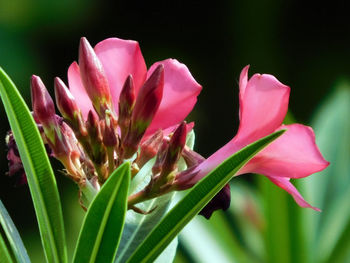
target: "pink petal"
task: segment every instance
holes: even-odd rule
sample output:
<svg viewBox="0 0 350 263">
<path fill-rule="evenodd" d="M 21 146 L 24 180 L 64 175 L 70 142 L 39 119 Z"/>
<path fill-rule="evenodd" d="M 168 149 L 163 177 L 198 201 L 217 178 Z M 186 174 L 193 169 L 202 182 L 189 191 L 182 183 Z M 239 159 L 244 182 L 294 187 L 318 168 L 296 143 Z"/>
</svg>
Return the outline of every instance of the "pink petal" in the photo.
<svg viewBox="0 0 350 263">
<path fill-rule="evenodd" d="M 278 177 L 269 177 L 268 175 L 268 179 L 270 180 L 279 187 L 283 189 L 293 196 L 294 199 L 299 206 L 312 209 L 319 212 L 321 211 L 319 208 L 311 206 L 309 203 L 307 203 L 298 191 L 290 181 L 290 179 L 288 178 L 282 177 L 284 178 Z"/>
<path fill-rule="evenodd" d="M 158 110 L 150 126 L 146 132 L 146 136 L 152 134 L 159 129 L 165 129 L 178 124 L 183 121 L 193 108 L 197 100 L 197 97 L 200 92 L 202 87 L 194 79 L 186 66 L 174 59 L 169 59 L 155 63 L 152 65 L 148 72 L 148 77 L 160 63 L 164 65 L 164 82 L 163 97 Z"/>
<path fill-rule="evenodd" d="M 89 110 L 93 110 L 93 107 L 90 99 L 86 92 L 86 91 L 82 83 L 80 76 L 80 70 L 78 64 L 74 61 L 70 66 L 68 70 L 68 79 L 69 87 L 70 91 L 74 97 L 78 106 L 81 110 L 85 120 L 87 119 L 87 117 Z"/>
<path fill-rule="evenodd" d="M 299 124 L 293 124 L 291 125 L 282 125 L 279 129 L 288 129 L 285 133 L 250 161 L 239 173 L 240 174 L 251 172 L 276 177 L 299 178 L 305 177 L 325 169 L 329 164 L 322 156 L 316 144 L 313 130 L 309 127 Z"/>
<path fill-rule="evenodd" d="M 116 38 L 109 38 L 97 44 L 94 49 L 102 64 L 108 80 L 114 106 L 116 112 L 118 112 L 118 105 L 119 95 L 125 81 L 130 73 L 133 77 L 134 83 L 136 91 L 136 95 L 146 78 L 147 69 L 138 42 L 130 40 L 124 40 Z"/>
<path fill-rule="evenodd" d="M 266 74 L 256 74 L 246 83 L 248 67 L 247 67 L 242 70 L 240 85 L 240 126 L 236 138 L 241 144 L 246 145 L 273 132 L 275 130 L 281 125 L 287 111 L 290 89 L 278 81 L 274 76 Z"/>
</svg>

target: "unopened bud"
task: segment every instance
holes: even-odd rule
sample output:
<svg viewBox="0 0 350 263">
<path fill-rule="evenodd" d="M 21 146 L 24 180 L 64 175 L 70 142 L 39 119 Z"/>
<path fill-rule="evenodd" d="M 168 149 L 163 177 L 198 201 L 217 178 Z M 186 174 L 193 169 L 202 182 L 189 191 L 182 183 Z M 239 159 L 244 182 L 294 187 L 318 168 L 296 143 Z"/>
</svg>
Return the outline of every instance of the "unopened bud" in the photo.
<svg viewBox="0 0 350 263">
<path fill-rule="evenodd" d="M 186 142 L 186 138 L 187 132 L 186 122 L 184 120 L 177 128 L 172 136 L 170 140 L 169 145 L 164 161 L 162 169 L 162 174 L 165 175 L 169 174 L 171 172 L 176 169 L 176 166 Z"/>
<path fill-rule="evenodd" d="M 97 141 L 102 142 L 102 137 L 101 130 L 99 124 L 99 122 L 96 115 L 90 110 L 87 117 L 86 126 L 89 136 Z"/>
<path fill-rule="evenodd" d="M 127 133 L 130 124 L 132 111 L 135 105 L 136 98 L 134 85 L 132 75 L 129 75 L 126 80 L 121 91 L 119 99 L 119 115 L 118 122 L 121 132 L 121 139 L 123 140 Z"/>
<path fill-rule="evenodd" d="M 82 81 L 88 95 L 91 100 L 94 107 L 98 114 L 103 117 L 106 109 L 111 109 L 111 96 L 107 78 L 102 65 L 100 61 L 89 43 L 86 38 L 82 37 L 80 41 L 79 54 L 79 61 L 80 73 Z"/>
<path fill-rule="evenodd" d="M 167 152 L 168 146 L 168 141 L 165 139 L 163 139 L 162 143 L 157 153 L 156 159 L 155 163 L 152 168 L 152 174 L 155 175 L 161 172 L 161 171 L 165 157 Z"/>
<path fill-rule="evenodd" d="M 90 110 L 88 114 L 88 117 L 86 122 L 86 126 L 90 140 L 90 144 L 92 149 L 90 156 L 92 160 L 95 164 L 103 164 L 105 161 L 106 157 L 106 153 L 102 144 L 103 138 L 101 128 L 99 124 L 99 122 L 96 115 Z"/>
<path fill-rule="evenodd" d="M 117 138 L 116 136 L 114 127 L 112 122 L 110 113 L 106 112 L 105 116 L 103 134 L 103 144 L 107 147 L 115 147 L 117 144 Z"/>
<path fill-rule="evenodd" d="M 198 213 L 208 219 L 210 218 L 213 212 L 220 209 L 224 210 L 224 211 L 228 209 L 230 205 L 231 197 L 230 188 L 229 184 L 226 184 L 223 189 L 221 189 L 219 193 L 216 196 L 215 194 L 214 198 Z"/>
<path fill-rule="evenodd" d="M 159 130 L 144 142 L 141 144 L 139 158 L 137 161 L 138 166 L 141 167 L 156 155 L 159 149 L 163 139 L 163 134 L 162 130 Z"/>
<path fill-rule="evenodd" d="M 26 183 L 27 181 L 22 161 L 21 161 L 17 146 L 13 136 L 12 131 L 9 131 L 6 137 L 6 142 L 8 149 L 7 157 L 9 170 L 6 174 L 11 177 L 14 178 L 16 187 Z"/>
<path fill-rule="evenodd" d="M 124 158 L 130 158 L 137 150 L 139 144 L 146 130 L 150 124 L 152 120 L 160 105 L 163 93 L 164 79 L 164 65 L 159 65 L 148 79 L 140 90 L 136 100 L 135 106 L 133 110 L 132 115 L 130 129 L 123 143 L 124 153 Z"/>
<path fill-rule="evenodd" d="M 60 78 L 56 77 L 54 81 L 55 92 L 56 104 L 63 117 L 67 120 L 74 130 L 76 132 L 80 132 L 84 137 L 87 133 L 84 123 L 82 114 L 76 103 L 75 99 L 71 93 L 68 88 Z"/>
<path fill-rule="evenodd" d="M 54 120 L 55 113 L 55 109 L 53 101 L 45 86 L 40 78 L 40 77 L 33 75 L 31 79 L 31 91 L 32 105 L 35 118 L 39 120 L 39 121 L 42 125 L 47 126 L 51 125 Z"/>
<path fill-rule="evenodd" d="M 192 167 L 196 165 L 197 165 L 205 160 L 205 158 L 201 156 L 201 155 L 194 151 L 189 148 L 190 147 L 185 146 L 182 152 L 182 156 L 184 159 L 186 163 L 187 167 Z"/>
</svg>

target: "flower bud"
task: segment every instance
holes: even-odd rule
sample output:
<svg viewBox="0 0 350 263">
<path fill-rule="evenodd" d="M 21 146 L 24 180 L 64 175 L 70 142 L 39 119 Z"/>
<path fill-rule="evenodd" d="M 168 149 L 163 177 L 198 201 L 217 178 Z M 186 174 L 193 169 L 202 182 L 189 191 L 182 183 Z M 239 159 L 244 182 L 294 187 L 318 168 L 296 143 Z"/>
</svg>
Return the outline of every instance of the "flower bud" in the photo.
<svg viewBox="0 0 350 263">
<path fill-rule="evenodd" d="M 130 158 L 137 150 L 139 144 L 146 130 L 150 124 L 161 102 L 162 97 L 163 93 L 164 79 L 164 65 L 159 65 L 148 79 L 140 90 L 136 100 L 135 106 L 133 110 L 132 115 L 130 129 L 123 143 L 124 153 L 124 158 Z"/>
<path fill-rule="evenodd" d="M 64 83 L 60 78 L 56 77 L 54 81 L 55 92 L 56 104 L 63 117 L 67 120 L 72 127 L 75 132 L 80 132 L 84 137 L 87 133 L 84 123 L 82 114 L 76 103 L 75 99 L 67 87 Z"/>
<path fill-rule="evenodd" d="M 221 209 L 225 211 L 229 208 L 231 199 L 230 187 L 229 184 L 226 184 L 223 189 L 220 190 L 218 194 L 214 196 L 214 198 L 198 213 L 203 216 L 207 219 L 209 219 L 214 211 Z"/>
<path fill-rule="evenodd" d="M 129 75 L 126 80 L 121 91 L 119 99 L 119 115 L 118 122 L 121 132 L 121 139 L 123 140 L 128 131 L 131 119 L 131 117 L 132 111 L 135 105 L 136 98 L 134 85 L 132 75 Z"/>
<path fill-rule="evenodd" d="M 55 122 L 55 109 L 53 101 L 45 86 L 40 78 L 40 77 L 33 75 L 31 79 L 31 90 L 32 106 L 35 118 L 38 119 L 40 123 L 44 126 L 48 126 L 53 125 L 51 124 Z"/>
<path fill-rule="evenodd" d="M 88 133 L 90 137 L 97 141 L 102 142 L 102 137 L 101 130 L 99 124 L 99 122 L 96 115 L 90 110 L 87 117 L 86 126 Z"/>
<path fill-rule="evenodd" d="M 9 170 L 6 174 L 10 177 L 14 178 L 15 184 L 17 186 L 24 185 L 27 181 L 26 175 L 24 169 L 22 161 L 21 161 L 17 146 L 13 136 L 12 131 L 8 131 L 6 138 L 6 142 L 8 149 L 7 157 Z"/>
<path fill-rule="evenodd" d="M 152 168 L 152 174 L 155 175 L 156 175 L 161 172 L 163 163 L 167 152 L 168 147 L 168 143 L 167 139 L 163 139 L 162 142 L 161 146 L 160 146 L 158 151 L 157 153 L 156 160 Z"/>
<path fill-rule="evenodd" d="M 147 162 L 155 156 L 156 156 L 157 152 L 161 145 L 163 138 L 163 134 L 162 130 L 159 130 L 144 142 L 141 144 L 139 158 L 137 161 L 138 166 L 141 167 Z"/>
<path fill-rule="evenodd" d="M 90 143 L 92 150 L 91 154 L 90 152 L 90 157 L 95 164 L 103 164 L 105 161 L 106 157 L 106 153 L 102 144 L 103 138 L 100 125 L 96 115 L 90 110 L 88 114 L 88 117 L 86 122 L 86 126 L 90 140 Z"/>
<path fill-rule="evenodd" d="M 106 111 L 104 123 L 103 136 L 103 144 L 107 147 L 115 147 L 117 144 L 117 139 L 115 131 L 111 118 L 111 114 L 107 111 Z"/>
<path fill-rule="evenodd" d="M 197 165 L 205 160 L 205 158 L 201 156 L 201 155 L 194 151 L 189 148 L 190 147 L 185 146 L 182 152 L 182 156 L 184 159 L 186 163 L 187 167 L 192 167 L 196 165 Z"/>
<path fill-rule="evenodd" d="M 79 61 L 80 73 L 82 81 L 88 95 L 91 100 L 94 107 L 98 114 L 103 117 L 106 109 L 112 109 L 111 96 L 107 78 L 102 65 L 100 61 L 89 43 L 86 38 L 82 37 L 80 41 L 79 54 Z"/>
<path fill-rule="evenodd" d="M 187 132 L 186 122 L 184 120 L 177 128 L 171 138 L 169 144 L 168 148 L 163 164 L 162 171 L 162 175 L 166 176 L 168 174 L 177 168 L 176 167 L 176 166 L 186 142 L 186 138 Z"/>
</svg>

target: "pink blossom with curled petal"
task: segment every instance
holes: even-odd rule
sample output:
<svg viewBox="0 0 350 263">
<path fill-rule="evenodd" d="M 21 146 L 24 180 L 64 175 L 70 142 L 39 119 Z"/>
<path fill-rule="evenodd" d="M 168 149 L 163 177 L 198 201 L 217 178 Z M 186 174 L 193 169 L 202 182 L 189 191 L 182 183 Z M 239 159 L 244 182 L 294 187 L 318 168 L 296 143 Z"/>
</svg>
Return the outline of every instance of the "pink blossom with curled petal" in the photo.
<svg viewBox="0 0 350 263">
<path fill-rule="evenodd" d="M 176 125 L 185 119 L 195 105 L 198 96 L 201 90 L 201 86 L 194 79 L 186 66 L 174 59 L 169 59 L 158 62 L 152 65 L 148 71 L 141 52 L 138 42 L 130 40 L 126 40 L 115 38 L 110 38 L 100 42 L 95 46 L 94 50 L 102 65 L 107 78 L 111 94 L 114 110 L 118 115 L 118 106 L 119 96 L 126 78 L 131 74 L 134 81 L 136 96 L 145 81 L 159 64 L 163 64 L 164 68 L 164 85 L 162 101 L 153 119 L 144 136 L 144 139 L 151 135 L 159 129 L 167 129 Z M 94 109 L 81 80 L 79 65 L 74 61 L 68 69 L 68 79 L 70 91 L 76 99 L 78 105 L 86 119 L 89 111 Z"/>
<path fill-rule="evenodd" d="M 274 76 L 267 74 L 255 74 L 248 81 L 248 73 L 249 65 L 242 70 L 239 83 L 240 89 L 239 99 L 240 103 L 240 123 L 237 135 L 230 141 L 207 159 L 198 165 L 193 174 L 197 174 L 191 180 L 188 184 L 194 184 L 230 156 L 247 145 L 271 133 L 280 129 L 288 130 L 280 137 L 258 154 L 243 167 L 236 175 L 247 173 L 256 173 L 264 175 L 275 184 L 289 193 L 301 207 L 307 207 L 318 211 L 320 210 L 306 202 L 298 191 L 289 180 L 292 178 L 302 178 L 325 169 L 329 164 L 322 156 L 315 142 L 315 136 L 312 128 L 300 124 L 282 125 L 284 119 L 287 112 L 289 98 L 290 88 L 279 82 Z"/>
</svg>

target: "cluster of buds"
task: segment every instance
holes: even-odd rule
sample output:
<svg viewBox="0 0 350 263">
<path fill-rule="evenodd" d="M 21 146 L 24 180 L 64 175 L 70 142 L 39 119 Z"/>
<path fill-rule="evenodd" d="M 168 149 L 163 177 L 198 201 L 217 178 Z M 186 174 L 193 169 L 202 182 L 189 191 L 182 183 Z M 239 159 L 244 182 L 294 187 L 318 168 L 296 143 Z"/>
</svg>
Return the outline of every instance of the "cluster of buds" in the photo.
<svg viewBox="0 0 350 263">
<path fill-rule="evenodd" d="M 142 213 L 135 205 L 144 201 L 181 188 L 175 179 L 179 173 L 177 163 L 183 153 L 187 161 L 191 158 L 188 147 L 185 145 L 188 127 L 185 121 L 181 122 L 171 133 L 167 133 L 161 129 L 145 138 L 145 133 L 156 113 L 162 100 L 164 83 L 164 66 L 160 63 L 143 84 L 136 97 L 134 81 L 131 74 L 126 78 L 119 97 L 118 105 L 113 105 L 110 89 L 106 75 L 99 59 L 86 39 L 82 38 L 80 43 L 79 56 L 80 76 L 85 90 L 91 101 L 93 108 L 85 117 L 76 100 L 69 89 L 59 77 L 54 78 L 54 86 L 56 105 L 62 117 L 56 115 L 54 102 L 40 78 L 33 75 L 31 79 L 31 89 L 33 116 L 40 130 L 43 141 L 49 148 L 52 156 L 59 160 L 65 168 L 66 175 L 78 184 L 80 188 L 84 188 L 89 182 L 97 191 L 117 167 L 126 161 L 131 163 L 132 178 L 150 159 L 155 158 L 155 162 L 152 169 L 150 182 L 143 190 L 129 197 L 129 208 Z M 8 145 L 12 147 L 9 152 L 10 168 L 10 173 L 23 169 L 18 155 L 11 139 Z"/>
</svg>

